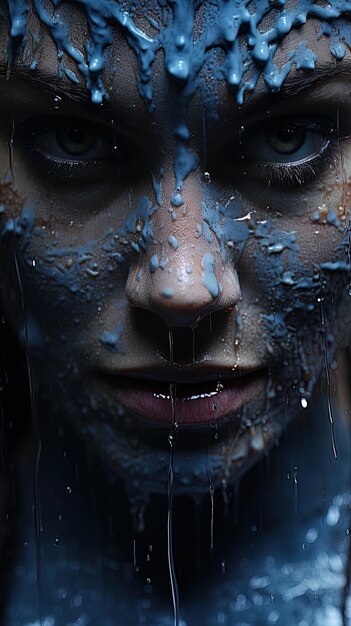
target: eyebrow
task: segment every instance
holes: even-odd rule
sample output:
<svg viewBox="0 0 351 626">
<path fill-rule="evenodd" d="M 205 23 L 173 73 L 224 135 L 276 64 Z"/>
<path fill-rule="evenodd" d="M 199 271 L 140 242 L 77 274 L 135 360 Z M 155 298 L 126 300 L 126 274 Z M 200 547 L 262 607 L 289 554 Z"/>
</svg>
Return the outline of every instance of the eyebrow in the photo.
<svg viewBox="0 0 351 626">
<path fill-rule="evenodd" d="M 350 81 L 351 73 L 351 59 L 346 58 L 341 61 L 330 62 L 317 65 L 314 69 L 305 71 L 293 69 L 285 80 L 279 92 L 272 92 L 267 89 L 256 87 L 249 95 L 243 106 L 243 112 L 249 112 L 253 109 L 262 110 L 279 101 L 291 98 L 309 89 L 313 86 L 338 78 L 346 78 Z M 72 83 L 68 77 L 61 79 L 57 73 L 51 73 L 39 68 L 33 70 L 28 67 L 14 65 L 10 69 L 6 63 L 0 61 L 0 78 L 14 78 L 20 82 L 27 83 L 51 95 L 59 95 L 79 104 L 91 107 L 94 111 L 98 111 L 104 115 L 115 116 L 113 104 L 105 101 L 103 109 L 97 107 L 91 102 L 90 93 L 82 77 L 82 83 Z"/>
<path fill-rule="evenodd" d="M 346 78 L 350 82 L 351 74 L 351 59 L 343 59 L 345 60 L 333 63 L 323 63 L 310 70 L 299 70 L 293 69 L 288 75 L 279 91 L 271 93 L 268 89 L 264 91 L 262 89 L 255 93 L 255 89 L 249 93 L 249 97 L 243 106 L 249 113 L 253 108 L 256 113 L 281 101 L 289 99 L 311 89 L 311 87 L 325 83 L 333 79 Z"/>
<path fill-rule="evenodd" d="M 7 64 L 0 61 L 0 78 L 6 78 L 10 80 L 14 78 L 24 83 L 29 83 L 31 86 L 36 87 L 50 94 L 65 96 L 71 100 L 81 104 L 91 103 L 90 96 L 88 89 L 83 81 L 84 77 L 82 76 L 82 83 L 72 83 L 68 77 L 64 79 L 59 77 L 58 73 L 51 73 L 39 68 L 31 69 L 27 67 L 14 65 L 10 69 Z"/>
</svg>

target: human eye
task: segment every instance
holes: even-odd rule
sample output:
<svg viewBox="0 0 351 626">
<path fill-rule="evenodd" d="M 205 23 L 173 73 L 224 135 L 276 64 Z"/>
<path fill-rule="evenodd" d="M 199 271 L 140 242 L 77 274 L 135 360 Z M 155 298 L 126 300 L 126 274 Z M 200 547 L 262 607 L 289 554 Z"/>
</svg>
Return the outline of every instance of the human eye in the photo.
<svg viewBox="0 0 351 626">
<path fill-rule="evenodd" d="M 100 182 L 112 177 L 126 178 L 131 175 L 136 159 L 136 151 L 129 140 L 106 125 L 94 122 L 88 119 L 68 116 L 31 117 L 16 126 L 14 137 L 14 144 L 20 148 L 25 160 L 38 176 L 50 176 L 51 184 L 60 183 L 71 184 L 75 185 Z"/>
<path fill-rule="evenodd" d="M 333 118 L 321 116 L 296 116 L 294 117 L 281 117 L 270 120 L 265 127 L 260 123 L 247 128 L 242 128 L 240 134 L 240 159 L 241 165 L 249 176 L 269 186 L 284 187 L 294 187 L 312 182 L 320 178 L 324 168 L 328 166 L 332 169 L 335 161 L 335 155 L 341 139 L 346 138 L 346 134 L 341 131 Z"/>
</svg>

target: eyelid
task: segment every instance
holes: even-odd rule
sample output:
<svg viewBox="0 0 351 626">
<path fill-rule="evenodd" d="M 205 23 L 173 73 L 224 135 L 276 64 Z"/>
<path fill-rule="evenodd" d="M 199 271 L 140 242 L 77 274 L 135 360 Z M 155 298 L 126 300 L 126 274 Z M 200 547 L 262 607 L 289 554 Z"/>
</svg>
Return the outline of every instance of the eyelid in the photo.
<svg viewBox="0 0 351 626">
<path fill-rule="evenodd" d="M 50 176 L 52 184 L 78 185 L 97 185 L 108 180 L 114 183 L 134 177 L 143 175 L 145 168 L 140 166 L 141 161 L 138 147 L 127 137 L 116 132 L 106 125 L 62 115 L 52 115 L 50 116 L 39 116 L 28 118 L 15 128 L 14 145 L 20 150 L 24 157 L 26 165 L 39 178 Z M 77 156 L 68 152 L 61 148 L 55 134 L 61 127 L 73 126 L 78 124 L 96 132 L 96 144 L 87 153 Z M 43 145 L 39 145 L 41 136 L 43 140 Z"/>
<path fill-rule="evenodd" d="M 305 130 L 322 134 L 328 134 L 328 136 L 336 133 L 340 134 L 340 129 L 336 128 L 335 120 L 330 117 L 319 115 L 284 115 L 280 116 L 276 116 L 265 120 L 267 124 L 263 125 L 263 121 L 243 127 L 242 137 L 244 141 L 260 134 L 276 128 L 280 125 L 291 125 Z"/>
<path fill-rule="evenodd" d="M 209 164 L 209 168 L 224 180 L 228 180 L 238 185 L 242 185 L 245 179 L 275 189 L 291 189 L 296 192 L 297 186 L 314 182 L 329 169 L 333 170 L 335 157 L 340 149 L 340 141 L 348 139 L 351 135 L 349 128 L 345 129 L 342 123 L 338 125 L 338 119 L 332 115 L 317 115 L 311 115 L 283 115 L 266 119 L 266 126 L 262 121 L 243 128 L 243 132 L 238 132 L 230 143 L 227 138 L 222 148 L 220 155 L 216 154 L 213 164 Z M 302 126 L 307 132 L 319 134 L 326 139 L 326 144 L 319 152 L 298 161 L 285 162 L 261 161 L 245 154 L 245 136 L 249 137 L 246 141 L 253 141 L 255 137 L 261 136 L 268 132 L 270 128 L 276 129 L 278 124 L 289 124 L 289 122 Z"/>
<path fill-rule="evenodd" d="M 124 134 L 110 124 L 95 121 L 88 118 L 83 118 L 73 115 L 63 115 L 60 113 L 49 115 L 43 115 L 28 116 L 15 124 L 15 131 L 18 136 L 29 136 L 36 133 L 54 130 L 68 123 L 86 124 L 93 128 L 99 129 L 103 133 L 111 133 L 112 130 L 115 134 Z"/>
<path fill-rule="evenodd" d="M 326 79 L 302 89 L 297 93 L 286 93 L 286 88 L 275 94 L 268 94 L 268 103 L 264 97 L 261 103 L 258 101 L 256 106 L 252 106 L 248 99 L 246 111 L 243 105 L 243 116 L 242 123 L 248 125 L 265 120 L 269 117 L 273 119 L 277 117 L 289 115 L 292 110 L 297 115 L 309 115 L 313 116 L 317 110 L 322 114 L 326 114 L 333 108 L 335 112 L 337 108 L 345 112 L 346 116 L 351 104 L 350 93 L 350 79 L 346 77 L 343 79 L 338 76 Z"/>
</svg>

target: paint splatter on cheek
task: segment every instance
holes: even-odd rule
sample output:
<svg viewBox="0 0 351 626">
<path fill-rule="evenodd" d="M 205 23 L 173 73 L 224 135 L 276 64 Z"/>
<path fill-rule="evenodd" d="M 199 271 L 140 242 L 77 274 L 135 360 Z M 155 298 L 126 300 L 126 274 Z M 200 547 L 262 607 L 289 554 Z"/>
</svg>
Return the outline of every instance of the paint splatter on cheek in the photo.
<svg viewBox="0 0 351 626">
<path fill-rule="evenodd" d="M 127 215 L 96 237 L 82 238 L 76 244 L 68 243 L 63 231 L 57 228 L 54 237 L 22 202 L 15 210 L 16 220 L 1 210 L 1 205 L 15 204 L 10 185 L 0 199 L 0 224 L 3 242 L 15 239 L 22 252 L 21 261 L 33 317 L 42 321 L 43 329 L 49 323 L 57 358 L 73 355 L 72 366 L 65 364 L 66 377 L 80 360 L 86 367 L 87 353 L 112 354 L 117 360 L 124 352 L 124 289 L 129 269 L 135 270 L 135 285 L 145 280 L 145 273 L 155 278 L 171 269 L 183 248 L 176 228 L 188 210 L 185 186 L 201 162 L 193 146 L 187 114 L 195 93 L 200 94 L 208 121 L 218 121 L 220 86 L 228 86 L 240 106 L 261 78 L 268 92 L 278 93 L 292 69 L 311 72 L 319 63 L 315 42 L 300 41 L 280 64 L 275 54 L 287 35 L 296 31 L 309 19 L 316 19 L 333 63 L 342 60 L 350 32 L 339 19 L 349 11 L 349 2 L 331 0 L 327 7 L 303 0 L 293 3 L 277 2 L 227 2 L 223 0 L 201 3 L 179 0 L 159 3 L 149 31 L 120 3 L 103 0 L 80 0 L 79 5 L 86 19 L 87 39 L 79 44 L 71 36 L 69 23 L 61 17 L 59 0 L 52 4 L 34 0 L 31 6 L 44 31 L 49 33 L 56 47 L 58 76 L 74 85 L 85 85 L 95 106 L 108 102 L 110 95 L 105 78 L 112 70 L 106 64 L 115 29 L 122 33 L 137 65 L 137 87 L 150 116 L 156 116 L 160 102 L 155 96 L 155 57 L 162 58 L 169 92 L 172 96 L 169 132 L 174 146 L 173 161 L 174 184 L 169 195 L 169 206 L 162 206 L 162 175 L 150 176 L 148 192 L 131 204 Z M 278 381 L 282 388 L 292 379 L 306 401 L 320 372 L 325 345 L 332 343 L 335 330 L 335 298 L 344 293 L 349 271 L 343 222 L 337 209 L 320 210 L 310 223 L 310 229 L 323 227 L 326 240 L 333 240 L 329 255 L 322 240 L 323 255 L 313 257 L 306 249 L 303 235 L 292 225 L 283 229 L 278 220 L 262 219 L 252 210 L 252 202 L 242 203 L 238 193 L 220 203 L 213 192 L 207 176 L 203 180 L 198 224 L 193 233 L 194 244 L 200 252 L 201 284 L 215 301 L 221 294 L 222 286 L 218 276 L 219 267 L 231 265 L 246 279 L 248 269 L 252 271 L 259 298 L 258 315 L 254 320 L 252 302 L 243 296 L 239 343 L 245 347 L 250 327 L 263 333 L 260 348 L 281 370 L 267 391 L 267 398 L 274 398 Z M 83 419 L 93 439 L 109 441 L 111 462 L 128 465 L 131 459 L 129 444 L 122 440 L 127 451 L 122 461 L 114 460 L 116 404 L 107 392 L 100 395 L 87 388 L 81 391 L 80 405 L 86 409 Z M 9 0 L 10 22 L 9 60 L 16 63 L 30 34 L 28 27 L 28 2 Z M 166 248 L 158 247 L 154 225 L 162 210 L 172 226 L 165 238 Z M 174 285 L 165 284 L 161 295 L 170 303 L 174 296 Z M 37 71 L 38 59 L 34 46 L 30 60 L 33 73 Z M 184 271 L 192 279 L 197 265 L 191 260 Z M 116 303 L 109 318 L 104 313 L 114 297 Z M 148 264 L 140 270 L 138 261 L 147 256 Z M 107 417 L 105 426 L 101 426 L 101 406 Z M 112 69 L 117 82 L 120 69 L 117 65 Z M 260 447 L 258 429 L 255 433 L 255 446 Z M 74 405 L 76 398 L 72 393 L 67 401 Z M 80 415 L 75 404 L 70 413 Z M 262 420 L 262 410 L 256 420 Z"/>
</svg>

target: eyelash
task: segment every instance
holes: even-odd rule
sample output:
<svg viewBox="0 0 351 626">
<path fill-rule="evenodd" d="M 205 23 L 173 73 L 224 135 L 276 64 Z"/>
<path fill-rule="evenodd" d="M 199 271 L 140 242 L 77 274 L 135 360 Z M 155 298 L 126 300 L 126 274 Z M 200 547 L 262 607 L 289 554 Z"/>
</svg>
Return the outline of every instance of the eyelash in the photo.
<svg viewBox="0 0 351 626">
<path fill-rule="evenodd" d="M 95 160 L 67 160 L 67 161 L 46 157 L 35 148 L 29 148 L 28 155 L 31 155 L 33 165 L 39 171 L 45 169 L 43 174 L 45 177 L 49 176 L 57 184 L 77 184 L 77 174 L 79 175 L 79 185 L 96 184 L 105 181 L 108 174 L 105 162 Z M 114 174 L 118 173 L 118 178 L 124 178 L 120 172 L 121 167 L 116 164 Z"/>
<path fill-rule="evenodd" d="M 111 137 L 111 128 L 86 120 L 86 125 L 96 129 L 98 138 L 100 131 L 100 138 L 109 134 L 108 141 L 111 147 L 109 158 L 99 159 L 89 159 L 61 158 L 48 155 L 36 145 L 36 140 L 46 133 L 57 131 L 67 121 L 73 125 L 82 122 L 76 118 L 56 118 L 50 117 L 48 118 L 34 118 L 21 123 L 15 130 L 14 144 L 20 146 L 30 164 L 39 176 L 52 178 L 53 184 L 71 184 L 80 185 L 97 184 L 106 180 L 110 176 L 115 181 L 126 180 L 132 175 L 132 171 L 139 171 L 137 166 L 138 160 L 137 151 L 130 141 L 121 135 L 115 134 Z M 118 149 L 114 154 L 113 149 L 114 144 L 120 144 Z"/>
<path fill-rule="evenodd" d="M 54 183 L 67 185 L 71 184 L 88 185 L 105 181 L 110 176 L 116 181 L 116 172 L 121 182 L 133 177 L 139 176 L 142 169 L 138 160 L 138 151 L 132 143 L 116 135 L 114 141 L 122 146 L 115 155 L 111 152 L 111 157 L 104 159 L 62 159 L 48 156 L 35 145 L 35 138 L 46 132 L 56 131 L 66 118 L 43 119 L 30 120 L 21 124 L 15 134 L 15 138 L 24 150 L 32 166 L 36 168 L 39 175 L 51 177 Z M 345 134 L 336 129 L 331 120 L 324 124 L 305 120 L 297 118 L 294 124 L 302 126 L 307 130 L 317 132 L 327 140 L 325 148 L 318 154 L 304 161 L 295 163 L 284 163 L 256 161 L 243 152 L 239 160 L 235 159 L 237 165 L 240 161 L 240 171 L 247 169 L 250 176 L 268 187 L 291 189 L 318 181 L 323 173 L 328 168 L 333 171 L 340 147 L 340 141 L 346 138 Z M 107 128 L 95 124 L 97 131 L 101 129 L 101 136 L 109 132 Z M 254 138 L 256 125 L 244 132 Z M 227 161 L 232 161 L 228 152 Z M 259 130 L 263 129 L 261 121 Z M 232 171 L 227 174 L 232 177 Z M 76 118 L 71 119 L 74 123 Z"/>
<path fill-rule="evenodd" d="M 335 162 L 340 152 L 339 138 L 330 141 L 322 153 L 303 163 L 280 165 L 276 163 L 257 164 L 257 171 L 261 180 L 267 187 L 276 186 L 274 187 L 294 188 L 303 185 L 307 185 L 319 180 L 324 171 L 328 168 L 332 171 L 335 169 Z"/>
<path fill-rule="evenodd" d="M 250 162 L 250 158 L 246 161 L 254 171 L 255 178 L 260 180 L 266 187 L 278 187 L 288 189 L 310 184 L 319 180 L 327 168 L 334 172 L 336 168 L 336 162 L 341 156 L 341 148 L 340 143 L 343 139 L 347 139 L 350 136 L 336 128 L 332 120 L 325 120 L 318 122 L 313 122 L 309 119 L 298 118 L 292 122 L 296 128 L 301 127 L 308 131 L 313 131 L 319 134 L 328 141 L 325 147 L 316 155 L 304 161 L 293 163 L 294 162 L 284 164 L 255 161 Z M 246 154 L 244 154 L 242 163 L 245 163 Z M 251 131 L 252 135 L 255 127 Z"/>
</svg>

